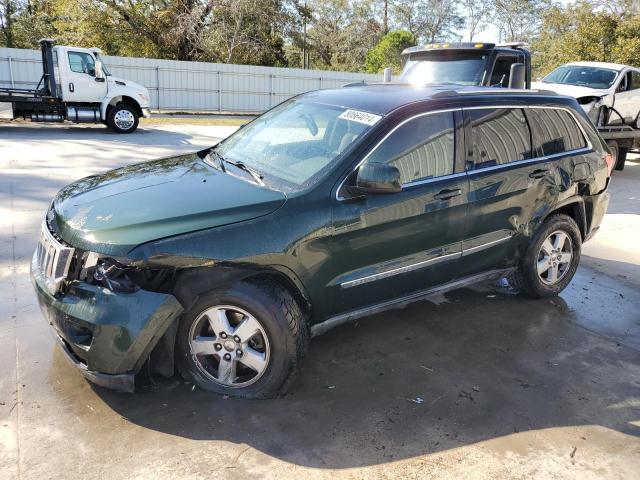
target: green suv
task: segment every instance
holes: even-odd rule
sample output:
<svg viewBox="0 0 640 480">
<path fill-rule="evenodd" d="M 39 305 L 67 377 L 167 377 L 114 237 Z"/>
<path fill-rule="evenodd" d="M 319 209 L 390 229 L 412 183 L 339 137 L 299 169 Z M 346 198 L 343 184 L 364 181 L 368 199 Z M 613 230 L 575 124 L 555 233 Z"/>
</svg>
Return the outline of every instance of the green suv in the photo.
<svg viewBox="0 0 640 480">
<path fill-rule="evenodd" d="M 41 307 L 67 357 L 94 383 L 126 391 L 134 390 L 134 377 L 145 363 L 153 371 L 170 377 L 176 371 L 205 390 L 243 397 L 271 397 L 286 391 L 303 361 L 309 338 L 343 322 L 477 282 L 507 277 L 521 293 L 538 298 L 556 295 L 569 284 L 578 266 L 582 243 L 596 233 L 608 205 L 607 187 L 614 159 L 575 100 L 546 93 L 484 88 L 422 87 L 386 84 L 310 92 L 282 103 L 210 149 L 192 154 L 132 165 L 76 181 L 58 192 L 46 216 L 32 264 L 32 277 Z"/>
</svg>

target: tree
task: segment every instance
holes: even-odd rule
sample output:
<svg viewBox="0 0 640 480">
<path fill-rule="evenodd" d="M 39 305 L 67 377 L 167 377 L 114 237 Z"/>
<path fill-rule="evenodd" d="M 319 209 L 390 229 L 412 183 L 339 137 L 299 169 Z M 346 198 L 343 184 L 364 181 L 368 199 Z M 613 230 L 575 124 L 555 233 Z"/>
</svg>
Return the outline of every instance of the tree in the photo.
<svg viewBox="0 0 640 480">
<path fill-rule="evenodd" d="M 322 68 L 336 70 L 361 71 L 365 63 L 367 52 L 376 45 L 383 35 L 382 26 L 376 17 L 376 4 L 370 0 L 316 0 L 308 2 L 311 13 L 311 20 L 308 27 L 308 46 L 310 54 L 310 63 L 313 68 Z"/>
<path fill-rule="evenodd" d="M 14 23 L 18 10 L 18 6 L 16 0 L 0 0 L 0 31 L 2 35 L 2 44 L 7 47 L 11 48 L 15 46 L 14 41 Z"/>
<path fill-rule="evenodd" d="M 492 4 L 482 0 L 463 0 L 462 7 L 465 13 L 465 26 L 468 33 L 468 39 L 471 43 L 474 39 L 475 35 L 479 33 L 485 29 L 489 22 L 492 9 Z"/>
<path fill-rule="evenodd" d="M 528 41 L 535 37 L 539 30 L 541 22 L 542 13 L 545 8 L 545 0 L 494 0 L 495 10 L 493 23 L 499 30 L 501 40 L 508 41 Z"/>
<path fill-rule="evenodd" d="M 281 65 L 287 64 L 284 54 L 282 35 L 278 32 L 285 30 L 287 24 L 293 20 L 289 13 L 283 11 L 281 2 L 277 0 L 221 0 L 213 9 L 213 17 L 207 38 L 208 49 L 221 61 L 227 63 L 243 63 Z"/>
<path fill-rule="evenodd" d="M 456 32 L 464 23 L 457 4 L 456 0 L 398 0 L 394 5 L 396 23 L 400 28 L 408 30 L 420 40 L 429 43 L 460 38 Z"/>
<path fill-rule="evenodd" d="M 404 49 L 416 45 L 417 42 L 415 37 L 411 32 L 405 31 L 391 31 L 385 35 L 375 47 L 368 52 L 366 59 L 366 71 L 372 73 L 380 73 L 387 67 L 391 67 L 394 74 L 400 73 L 402 66 L 402 61 L 401 54 Z"/>
<path fill-rule="evenodd" d="M 583 3 L 564 8 L 556 6 L 551 8 L 543 15 L 540 36 L 533 42 L 534 58 L 534 68 L 537 75 L 544 75 L 561 64 L 576 61 L 601 61 L 635 65 L 640 64 L 640 15 L 630 16 L 623 19 L 605 10 L 594 11 L 591 5 Z"/>
</svg>

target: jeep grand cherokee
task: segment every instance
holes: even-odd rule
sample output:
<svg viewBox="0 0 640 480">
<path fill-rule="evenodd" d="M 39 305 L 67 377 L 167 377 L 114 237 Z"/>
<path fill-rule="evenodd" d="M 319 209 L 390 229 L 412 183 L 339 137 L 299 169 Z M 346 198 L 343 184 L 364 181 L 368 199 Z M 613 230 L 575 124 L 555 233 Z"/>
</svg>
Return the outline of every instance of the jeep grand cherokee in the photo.
<svg viewBox="0 0 640 480">
<path fill-rule="evenodd" d="M 132 165 L 76 181 L 59 192 L 46 215 L 32 265 L 32 278 L 44 313 L 68 358 L 92 381 L 111 388 L 133 391 L 135 375 L 147 361 L 153 370 L 170 376 L 176 370 L 203 389 L 236 396 L 266 397 L 284 393 L 300 366 L 310 337 L 343 322 L 476 282 L 505 277 L 522 293 L 536 298 L 556 295 L 568 285 L 579 265 L 581 245 L 597 231 L 608 204 L 607 187 L 614 159 L 575 100 L 550 94 L 485 88 L 420 87 L 386 84 L 310 92 L 282 103 L 210 149 L 192 154 Z"/>
</svg>

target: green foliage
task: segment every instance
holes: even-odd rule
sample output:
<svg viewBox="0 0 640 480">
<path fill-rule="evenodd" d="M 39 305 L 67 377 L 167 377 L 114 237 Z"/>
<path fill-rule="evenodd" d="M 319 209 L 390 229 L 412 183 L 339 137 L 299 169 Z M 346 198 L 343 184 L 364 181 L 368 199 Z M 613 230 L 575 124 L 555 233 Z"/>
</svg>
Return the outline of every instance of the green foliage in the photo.
<svg viewBox="0 0 640 480">
<path fill-rule="evenodd" d="M 541 33 L 532 45 L 534 53 L 533 62 L 534 76 L 543 76 L 561 64 L 576 61 L 595 61 L 619 63 L 633 65 L 640 65 L 640 16 L 628 14 L 622 16 L 606 10 L 594 11 L 590 4 L 582 3 L 564 8 L 556 6 L 551 8 L 543 15 Z"/>
<path fill-rule="evenodd" d="M 373 49 L 369 50 L 366 59 L 365 68 L 367 72 L 374 73 L 380 73 L 387 67 L 391 67 L 394 74 L 400 73 L 402 66 L 401 54 L 404 49 L 416 45 L 416 38 L 411 32 L 400 30 L 387 33 Z"/>
<path fill-rule="evenodd" d="M 52 38 L 59 44 L 100 47 L 106 54 L 116 55 L 278 66 L 303 67 L 303 49 L 310 68 L 338 70 L 378 72 L 390 65 L 397 73 L 401 65 L 400 53 L 405 47 L 416 43 L 454 40 L 465 34 L 466 39 L 474 37 L 489 24 L 496 27 L 500 40 L 531 41 L 535 76 L 543 75 L 562 63 L 580 60 L 606 61 L 640 65 L 640 17 L 636 0 L 582 0 L 568 4 L 552 0 L 388 0 L 180 0 L 0 0 L 0 45 L 21 48 L 38 48 L 37 40 L 44 37 Z"/>
</svg>

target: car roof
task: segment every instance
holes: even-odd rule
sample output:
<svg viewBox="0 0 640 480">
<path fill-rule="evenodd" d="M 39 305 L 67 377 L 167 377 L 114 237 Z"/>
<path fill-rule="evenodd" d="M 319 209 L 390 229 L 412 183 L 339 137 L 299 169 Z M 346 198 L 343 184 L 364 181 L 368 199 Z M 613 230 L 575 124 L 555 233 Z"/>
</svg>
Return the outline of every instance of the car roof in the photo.
<svg viewBox="0 0 640 480">
<path fill-rule="evenodd" d="M 585 62 L 574 62 L 568 63 L 565 65 L 576 66 L 587 66 L 603 68 L 620 71 L 626 68 L 634 68 L 627 65 L 619 64 L 615 63 L 601 62 L 583 61 Z"/>
<path fill-rule="evenodd" d="M 424 86 L 395 83 L 382 83 L 380 84 L 364 84 L 334 89 L 318 90 L 306 93 L 298 97 L 305 100 L 369 112 L 380 115 L 385 115 L 403 106 L 418 102 L 441 100 L 454 100 L 462 97 L 491 98 L 492 102 L 500 103 L 516 101 L 535 104 L 552 102 L 565 105 L 567 98 L 559 96 L 554 92 L 546 91 L 451 85 L 432 85 Z"/>
</svg>

